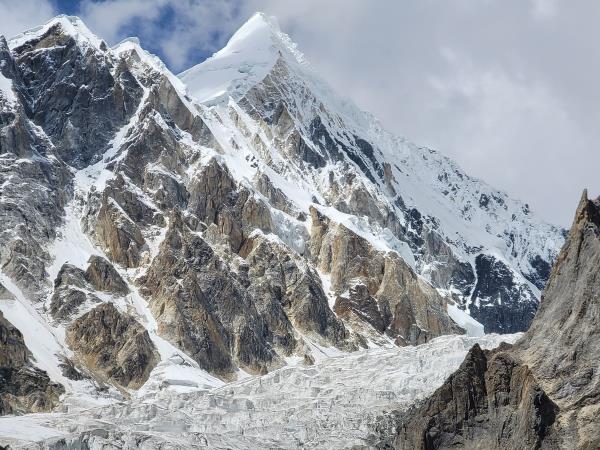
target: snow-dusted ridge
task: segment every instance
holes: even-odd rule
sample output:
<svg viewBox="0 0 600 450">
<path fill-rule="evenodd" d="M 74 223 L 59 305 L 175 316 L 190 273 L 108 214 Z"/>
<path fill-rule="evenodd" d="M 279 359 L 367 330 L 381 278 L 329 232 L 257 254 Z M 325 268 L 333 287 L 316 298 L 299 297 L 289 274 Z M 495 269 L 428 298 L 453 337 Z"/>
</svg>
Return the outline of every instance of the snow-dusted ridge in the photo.
<svg viewBox="0 0 600 450">
<path fill-rule="evenodd" d="M 45 34 L 51 28 L 58 25 L 67 33 L 77 40 L 80 44 L 87 45 L 92 45 L 98 49 L 103 41 L 90 31 L 89 29 L 78 16 L 60 15 L 51 19 L 43 25 L 31 29 L 17 35 L 9 39 L 8 42 L 10 48 L 16 48 L 31 40 L 35 39 Z"/>
</svg>

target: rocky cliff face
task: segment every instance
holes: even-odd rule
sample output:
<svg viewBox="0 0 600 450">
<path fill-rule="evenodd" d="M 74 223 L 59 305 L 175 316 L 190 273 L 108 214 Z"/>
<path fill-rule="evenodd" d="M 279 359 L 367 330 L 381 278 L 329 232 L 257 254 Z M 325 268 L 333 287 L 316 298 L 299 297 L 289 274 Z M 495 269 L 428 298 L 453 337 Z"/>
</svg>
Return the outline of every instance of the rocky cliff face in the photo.
<svg viewBox="0 0 600 450">
<path fill-rule="evenodd" d="M 9 414 L 18 414 L 48 411 L 58 405 L 60 395 L 65 392 L 63 386 L 57 383 L 53 383 L 45 372 L 37 368 L 32 364 L 30 352 L 24 342 L 21 332 L 14 327 L 0 312 L 0 415 Z"/>
<path fill-rule="evenodd" d="M 600 199 L 589 200 L 584 192 L 566 242 L 553 268 L 538 311 L 530 329 L 513 347 L 506 345 L 486 353 L 475 346 L 458 370 L 427 401 L 396 418 L 395 438 L 383 440 L 379 445 L 403 448 L 440 449 L 444 448 L 529 449 L 587 449 L 598 448 L 600 441 L 598 415 L 600 392 L 596 363 L 600 353 L 597 342 L 600 295 L 597 280 L 600 257 Z"/>
<path fill-rule="evenodd" d="M 119 312 L 112 303 L 104 303 L 76 319 L 67 329 L 66 342 L 84 366 L 97 373 L 101 379 L 105 377 L 123 387 L 128 388 L 139 388 L 147 380 L 150 373 L 159 360 L 159 356 L 146 330 L 131 317 Z"/>
<path fill-rule="evenodd" d="M 565 245 L 558 257 L 543 295 L 542 306 L 536 315 L 531 327 L 517 346 L 518 354 L 523 362 L 531 367 L 542 387 L 561 409 L 557 428 L 560 438 L 559 444 L 563 449 L 573 445 L 584 450 L 600 446 L 599 424 L 596 412 L 600 407 L 600 380 L 597 365 L 600 349 L 598 345 L 600 302 L 600 291 L 598 287 L 600 252 L 600 198 L 593 200 L 587 199 L 587 191 L 584 191 Z"/>
<path fill-rule="evenodd" d="M 449 377 L 443 385 L 421 405 L 400 415 L 394 437 L 388 445 L 398 449 L 419 449 L 423 450 L 455 448 L 482 449 L 528 449 L 551 448 L 556 445 L 552 427 L 555 422 L 558 408 L 539 385 L 529 367 L 516 361 L 511 354 L 510 346 L 506 345 L 494 351 L 483 351 L 476 345 L 471 350 L 458 370 Z"/>
<path fill-rule="evenodd" d="M 333 310 L 340 316 L 349 320 L 355 318 L 366 323 L 380 333 L 385 333 L 401 345 L 414 345 L 425 342 L 435 335 L 460 333 L 460 330 L 444 312 L 445 302 L 434 289 L 422 281 L 402 258 L 376 249 L 366 240 L 343 225 L 337 224 L 328 219 L 313 206 L 310 211 L 312 220 L 311 239 L 309 243 L 310 255 L 317 268 L 330 277 L 332 295 L 336 298 Z"/>
<path fill-rule="evenodd" d="M 250 374 L 262 374 L 291 363 L 313 364 L 324 357 L 392 343 L 399 346 L 424 344 L 444 334 L 464 333 L 462 326 L 470 314 L 492 332 L 525 330 L 537 306 L 539 291 L 562 239 L 561 230 L 535 219 L 528 207 L 470 177 L 441 155 L 390 135 L 374 119 L 337 97 L 316 75 L 273 21 L 258 13 L 214 57 L 176 77 L 158 59 L 144 51 L 134 39 L 110 48 L 75 17 L 60 17 L 7 41 L 0 38 L 0 223 L 0 280 L 10 288 L 12 301 L 0 304 L 29 343 L 37 365 L 65 387 L 67 395 L 124 396 L 171 373 L 190 372 L 201 378 L 231 380 Z"/>
</svg>

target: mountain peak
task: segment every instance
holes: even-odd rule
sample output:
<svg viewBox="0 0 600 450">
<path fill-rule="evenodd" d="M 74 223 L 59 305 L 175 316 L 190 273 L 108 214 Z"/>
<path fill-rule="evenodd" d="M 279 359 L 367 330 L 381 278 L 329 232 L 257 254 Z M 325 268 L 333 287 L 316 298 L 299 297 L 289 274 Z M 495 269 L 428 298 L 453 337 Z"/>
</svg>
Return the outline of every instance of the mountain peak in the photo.
<svg viewBox="0 0 600 450">
<path fill-rule="evenodd" d="M 252 35 L 260 35 L 264 36 L 275 35 L 281 32 L 279 25 L 276 18 L 272 16 L 267 16 L 265 13 L 257 12 L 250 17 L 233 35 L 228 42 L 228 46 L 236 41 L 245 39 Z"/>
<path fill-rule="evenodd" d="M 584 225 L 590 222 L 597 226 L 600 226 L 600 198 L 595 200 L 590 200 L 588 197 L 588 193 L 587 189 L 584 189 L 576 212 L 574 221 L 571 230 L 571 234 L 577 231 L 581 225 Z"/>
<path fill-rule="evenodd" d="M 305 64 L 304 56 L 297 50 L 296 46 L 286 34 L 282 32 L 275 17 L 271 17 L 261 12 L 255 14 L 239 28 L 229 40 L 225 47 L 217 52 L 205 61 L 183 72 L 179 76 L 188 87 L 188 93 L 204 104 L 214 104 L 225 100 L 230 96 L 242 95 L 251 87 L 265 76 L 280 57 L 285 57 L 287 61 Z"/>
<path fill-rule="evenodd" d="M 58 15 L 47 22 L 43 25 L 32 28 L 11 38 L 8 42 L 10 48 L 14 48 L 19 47 L 29 41 L 38 38 L 42 36 L 55 26 L 59 26 L 63 32 L 73 37 L 78 43 L 91 45 L 96 48 L 100 47 L 103 41 L 89 30 L 83 21 L 78 16 Z"/>
</svg>

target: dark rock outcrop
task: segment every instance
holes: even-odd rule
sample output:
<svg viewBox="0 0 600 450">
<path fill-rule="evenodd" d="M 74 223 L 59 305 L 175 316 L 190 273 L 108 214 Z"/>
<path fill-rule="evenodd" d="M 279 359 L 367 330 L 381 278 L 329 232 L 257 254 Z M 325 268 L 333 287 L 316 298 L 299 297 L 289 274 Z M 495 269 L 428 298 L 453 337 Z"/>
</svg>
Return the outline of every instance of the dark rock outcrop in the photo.
<svg viewBox="0 0 600 450">
<path fill-rule="evenodd" d="M 541 388 L 528 367 L 514 360 L 507 345 L 494 351 L 484 351 L 476 344 L 470 351 L 458 370 L 430 397 L 421 405 L 405 413 L 396 431 L 397 435 L 391 443 L 394 448 L 405 450 L 426 450 L 460 448 L 487 450 L 554 448 L 556 444 L 552 431 L 558 409 Z"/>
<path fill-rule="evenodd" d="M 125 124 L 136 109 L 143 90 L 129 71 L 123 66 L 114 67 L 109 54 L 97 49 L 92 42 L 81 42 L 81 37 L 72 36 L 62 23 L 56 23 L 40 36 L 12 50 L 20 74 L 22 94 L 26 101 L 28 115 L 52 140 L 61 159 L 72 166 L 81 168 L 99 160 L 116 130 Z"/>
<path fill-rule="evenodd" d="M 0 265 L 3 271 L 13 279 L 23 291 L 37 298 L 45 286 L 45 268 L 51 258 L 45 246 L 56 237 L 56 230 L 60 225 L 64 207 L 69 196 L 71 175 L 66 165 L 54 156 L 52 144 L 38 133 L 34 125 L 28 120 L 21 106 L 15 105 L 0 106 L 0 180 L 2 199 L 0 203 L 0 219 L 2 226 L 0 233 Z M 0 60 L 0 66 L 7 62 Z M 0 92 L 0 105 L 3 96 Z"/>
<path fill-rule="evenodd" d="M 469 309 L 471 316 L 484 325 L 486 333 L 512 333 L 524 331 L 528 328 L 535 314 L 537 307 L 537 300 L 529 287 L 525 284 L 516 282 L 514 274 L 505 263 L 492 256 L 480 254 L 475 259 L 475 265 L 477 280 L 471 298 Z M 504 305 L 502 309 L 495 306 Z"/>
<path fill-rule="evenodd" d="M 59 397 L 64 391 L 62 386 L 51 381 L 46 372 L 34 367 L 30 361 L 31 356 L 20 331 L 13 326 L 0 311 L 0 415 L 48 411 L 58 405 Z"/>
</svg>

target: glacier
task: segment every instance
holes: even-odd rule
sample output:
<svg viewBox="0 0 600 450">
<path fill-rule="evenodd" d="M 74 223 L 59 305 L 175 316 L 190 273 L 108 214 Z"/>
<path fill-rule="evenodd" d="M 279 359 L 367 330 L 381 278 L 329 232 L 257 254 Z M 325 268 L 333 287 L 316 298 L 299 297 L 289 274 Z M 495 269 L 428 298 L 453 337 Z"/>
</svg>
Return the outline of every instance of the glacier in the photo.
<svg viewBox="0 0 600 450">
<path fill-rule="evenodd" d="M 99 449 L 109 445 L 124 449 L 147 448 L 266 448 L 294 449 L 299 448 L 348 448 L 354 446 L 373 446 L 373 432 L 377 419 L 384 411 L 403 410 L 434 392 L 460 364 L 471 347 L 477 342 L 484 349 L 496 348 L 501 342 L 514 343 L 521 335 L 487 335 L 483 337 L 443 336 L 421 346 L 400 348 L 393 346 L 366 350 L 324 359 L 313 366 L 291 365 L 263 376 L 245 378 L 236 382 L 223 384 L 213 379 L 199 381 L 187 372 L 186 366 L 156 379 L 152 377 L 130 402 L 118 402 L 99 406 L 67 398 L 59 412 L 0 418 L 0 438 L 15 448 L 80 448 Z"/>
</svg>

